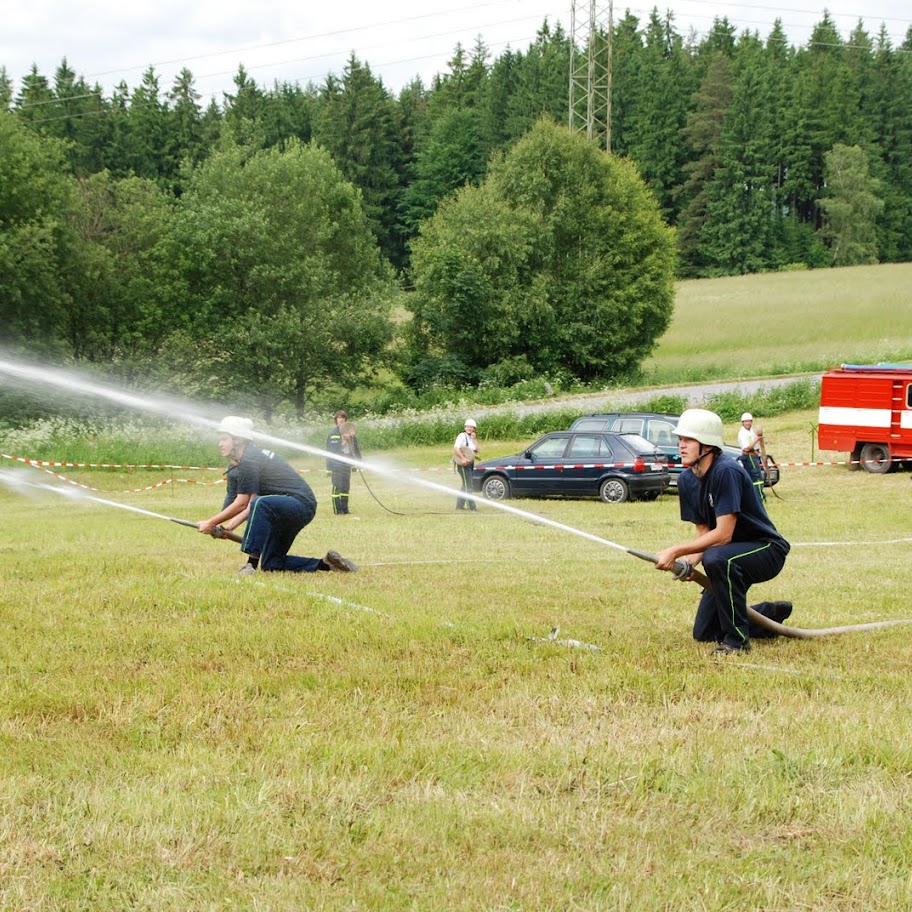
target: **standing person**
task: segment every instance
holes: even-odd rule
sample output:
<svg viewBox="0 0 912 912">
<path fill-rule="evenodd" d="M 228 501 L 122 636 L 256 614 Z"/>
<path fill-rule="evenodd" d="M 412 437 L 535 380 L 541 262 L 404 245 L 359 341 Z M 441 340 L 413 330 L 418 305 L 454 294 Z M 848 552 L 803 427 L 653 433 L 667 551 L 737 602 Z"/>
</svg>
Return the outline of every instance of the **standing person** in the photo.
<svg viewBox="0 0 912 912">
<path fill-rule="evenodd" d="M 327 451 L 360 460 L 361 453 L 356 434 L 356 427 L 348 421 L 347 413 L 343 410 L 339 410 L 334 413 L 335 426 L 328 435 L 326 447 Z M 335 515 L 349 515 L 349 502 L 351 478 L 353 468 L 350 464 L 330 458 L 326 458 L 326 469 L 331 473 L 332 487 L 332 507 Z"/>
<path fill-rule="evenodd" d="M 229 532 L 247 520 L 241 548 L 248 556 L 248 562 L 238 573 L 251 574 L 259 569 L 267 571 L 313 572 L 318 570 L 356 571 L 356 565 L 332 550 L 322 558 L 290 556 L 288 551 L 297 535 L 315 516 L 317 505 L 313 490 L 283 458 L 268 450 L 260 449 L 251 442 L 253 423 L 249 418 L 228 416 L 218 426 L 218 449 L 229 462 L 227 477 L 228 489 L 223 510 L 197 525 L 201 533 L 211 535 L 216 526 L 223 525 Z"/>
<path fill-rule="evenodd" d="M 712 587 L 703 592 L 694 623 L 694 640 L 717 643 L 714 652 L 723 654 L 749 651 L 751 637 L 769 637 L 774 634 L 748 622 L 747 593 L 751 585 L 773 579 L 783 568 L 790 546 L 772 523 L 763 505 L 754 494 L 750 480 L 734 458 L 722 453 L 722 420 L 716 413 L 702 409 L 688 409 L 682 414 L 673 433 L 678 436 L 684 470 L 679 477 L 678 485 L 681 519 L 695 525 L 695 536 L 691 540 L 666 548 L 657 555 L 656 568 L 673 571 L 676 559 L 683 558 L 695 567 L 701 562 Z M 774 601 L 751 606 L 758 612 L 780 623 L 791 614 L 792 602 Z"/>
<path fill-rule="evenodd" d="M 741 452 L 739 460 L 744 467 L 756 489 L 759 497 L 765 501 L 765 494 L 763 488 L 764 483 L 761 456 L 762 431 L 754 430 L 752 413 L 744 412 L 741 417 L 741 426 L 738 432 L 738 442 Z"/>
<path fill-rule="evenodd" d="M 454 445 L 453 461 L 461 482 L 461 492 L 472 494 L 472 474 L 475 461 L 480 453 L 480 449 L 477 439 L 477 425 L 474 419 L 469 418 L 465 421 L 463 431 L 457 435 Z M 474 500 L 461 497 L 457 499 L 456 509 L 477 512 L 477 506 Z"/>
</svg>

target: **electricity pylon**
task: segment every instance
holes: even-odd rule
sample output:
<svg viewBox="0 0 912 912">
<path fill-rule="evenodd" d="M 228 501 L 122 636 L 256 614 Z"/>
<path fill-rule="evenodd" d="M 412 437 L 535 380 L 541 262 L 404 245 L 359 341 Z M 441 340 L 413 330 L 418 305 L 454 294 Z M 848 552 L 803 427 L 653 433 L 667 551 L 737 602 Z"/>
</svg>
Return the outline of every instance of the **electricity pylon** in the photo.
<svg viewBox="0 0 912 912">
<path fill-rule="evenodd" d="M 572 131 L 585 132 L 589 139 L 604 143 L 606 150 L 611 151 L 611 35 L 613 24 L 613 0 L 571 0 L 571 48 L 569 98 L 569 126 Z"/>
</svg>

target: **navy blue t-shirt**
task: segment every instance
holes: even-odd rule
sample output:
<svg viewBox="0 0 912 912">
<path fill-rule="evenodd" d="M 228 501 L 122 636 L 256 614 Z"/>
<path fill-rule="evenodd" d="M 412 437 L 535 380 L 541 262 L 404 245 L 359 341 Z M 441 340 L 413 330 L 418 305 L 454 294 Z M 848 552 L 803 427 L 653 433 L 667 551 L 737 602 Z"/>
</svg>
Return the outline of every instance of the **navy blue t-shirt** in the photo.
<svg viewBox="0 0 912 912">
<path fill-rule="evenodd" d="M 226 472 L 227 488 L 225 504 L 231 503 L 238 494 L 248 494 L 252 496 L 267 495 L 282 495 L 293 496 L 305 501 L 316 503 L 316 498 L 311 488 L 284 459 L 271 451 L 260 449 L 248 443 L 237 465 L 230 466 Z"/>
<path fill-rule="evenodd" d="M 734 514 L 736 519 L 732 542 L 771 542 L 779 544 L 787 554 L 790 549 L 789 544 L 780 534 L 770 519 L 751 479 L 739 462 L 727 455 L 717 454 L 708 472 L 703 478 L 699 478 L 689 469 L 680 474 L 678 481 L 679 504 L 682 520 L 703 525 L 715 530 L 717 516 Z"/>
</svg>

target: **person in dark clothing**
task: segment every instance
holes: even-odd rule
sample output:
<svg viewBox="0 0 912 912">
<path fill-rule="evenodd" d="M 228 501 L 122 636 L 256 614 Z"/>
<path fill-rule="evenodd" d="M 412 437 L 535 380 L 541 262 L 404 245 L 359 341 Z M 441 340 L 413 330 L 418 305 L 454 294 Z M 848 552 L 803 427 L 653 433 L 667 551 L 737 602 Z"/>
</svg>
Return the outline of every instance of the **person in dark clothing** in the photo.
<svg viewBox="0 0 912 912">
<path fill-rule="evenodd" d="M 228 490 L 222 510 L 214 516 L 197 524 L 199 532 L 210 535 L 219 524 L 230 531 L 247 521 L 240 550 L 248 555 L 248 562 L 239 573 L 255 573 L 258 568 L 265 571 L 313 572 L 318 570 L 355 571 L 357 566 L 334 551 L 328 551 L 324 558 L 298 557 L 287 554 L 296 536 L 315 516 L 317 504 L 313 490 L 283 458 L 268 450 L 260 449 L 251 442 L 253 422 L 249 419 L 229 415 L 218 427 L 218 450 L 230 461 L 226 476 Z"/>
<path fill-rule="evenodd" d="M 361 460 L 361 451 L 357 440 L 355 425 L 349 422 L 347 414 L 343 409 L 334 414 L 335 426 L 328 436 L 326 450 L 332 453 L 337 453 L 347 457 Z M 332 489 L 332 507 L 335 515 L 349 515 L 349 503 L 351 479 L 353 468 L 350 464 L 330 458 L 326 458 L 326 469 L 331 473 Z"/>
<path fill-rule="evenodd" d="M 748 652 L 751 639 L 776 635 L 748 621 L 747 592 L 751 585 L 773 579 L 783 568 L 790 546 L 771 521 L 748 474 L 738 461 L 722 452 L 722 420 L 715 413 L 702 409 L 689 409 L 682 414 L 675 429 L 685 470 L 678 478 L 681 519 L 695 525 L 695 536 L 692 540 L 666 548 L 657 555 L 656 567 L 661 570 L 673 570 L 676 559 L 683 558 L 696 567 L 700 562 L 712 586 L 702 594 L 693 629 L 694 640 L 717 643 L 714 653 Z M 752 606 L 754 610 L 780 623 L 791 614 L 792 602 L 774 601 Z"/>
</svg>

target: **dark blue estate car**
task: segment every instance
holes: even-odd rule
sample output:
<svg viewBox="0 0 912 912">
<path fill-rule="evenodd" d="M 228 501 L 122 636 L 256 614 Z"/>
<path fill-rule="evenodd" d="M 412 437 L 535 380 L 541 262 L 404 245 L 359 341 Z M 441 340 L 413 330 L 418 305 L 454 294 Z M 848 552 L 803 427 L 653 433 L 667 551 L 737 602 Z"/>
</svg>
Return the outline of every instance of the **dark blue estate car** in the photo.
<svg viewBox="0 0 912 912">
<path fill-rule="evenodd" d="M 677 439 L 672 433 L 677 424 L 680 416 L 643 412 L 618 412 L 616 413 L 592 414 L 575 419 L 570 428 L 570 432 L 599 432 L 632 433 L 640 435 L 656 446 L 667 455 L 671 477 L 671 485 L 677 487 L 677 477 L 683 470 Z M 778 483 L 780 475 L 779 469 L 772 456 L 768 453 L 768 475 L 765 481 L 765 486 L 770 487 Z M 738 446 L 725 445 L 722 450 L 736 459 L 742 454 Z"/>
<path fill-rule="evenodd" d="M 556 432 L 545 435 L 518 455 L 476 463 L 473 474 L 473 488 L 493 500 L 520 497 L 559 495 L 573 497 L 598 497 L 605 503 L 620 503 L 635 499 L 656 499 L 670 483 L 667 455 L 637 434 Z"/>
</svg>

